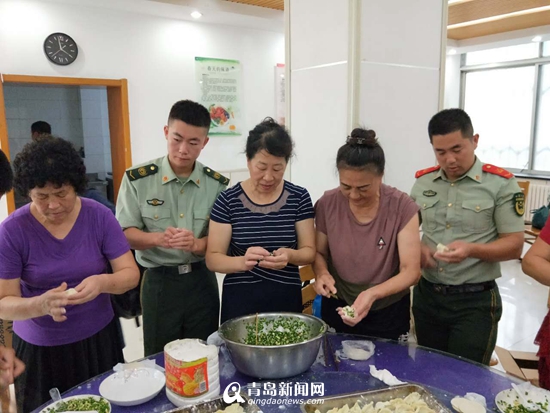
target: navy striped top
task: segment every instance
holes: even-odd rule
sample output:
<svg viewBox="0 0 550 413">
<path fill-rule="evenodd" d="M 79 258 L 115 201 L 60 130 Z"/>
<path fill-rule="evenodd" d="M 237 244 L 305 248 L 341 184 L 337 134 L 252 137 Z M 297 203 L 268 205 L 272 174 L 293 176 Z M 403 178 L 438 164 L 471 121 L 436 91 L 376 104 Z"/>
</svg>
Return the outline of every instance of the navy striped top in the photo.
<svg viewBox="0 0 550 413">
<path fill-rule="evenodd" d="M 260 205 L 253 203 L 243 190 L 240 183 L 222 192 L 216 201 L 211 212 L 211 219 L 216 222 L 232 225 L 232 236 L 228 252 L 228 256 L 244 256 L 249 247 L 262 247 L 271 252 L 281 248 L 297 249 L 297 234 L 295 226 L 296 222 L 315 217 L 310 195 L 306 189 L 284 180 L 284 188 L 278 200 L 273 203 L 265 205 Z M 286 284 L 301 285 L 298 267 L 289 263 L 284 269 L 278 270 L 261 268 L 257 266 L 250 270 L 231 274 L 227 274 L 224 284 L 256 283 L 268 280 Z"/>
</svg>

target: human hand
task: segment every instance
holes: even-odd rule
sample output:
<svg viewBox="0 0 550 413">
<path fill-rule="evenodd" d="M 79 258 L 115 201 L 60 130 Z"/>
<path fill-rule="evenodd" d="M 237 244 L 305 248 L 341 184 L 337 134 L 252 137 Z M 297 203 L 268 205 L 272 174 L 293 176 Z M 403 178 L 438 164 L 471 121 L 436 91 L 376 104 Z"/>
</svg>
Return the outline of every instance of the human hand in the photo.
<svg viewBox="0 0 550 413">
<path fill-rule="evenodd" d="M 473 244 L 462 241 L 455 241 L 447 245 L 447 248 L 450 250 L 447 252 L 437 252 L 433 255 L 435 259 L 449 263 L 459 263 L 468 258 L 471 255 L 472 245 Z"/>
<path fill-rule="evenodd" d="M 71 295 L 68 296 L 68 305 L 77 305 L 85 303 L 91 301 L 104 291 L 105 278 L 109 274 L 101 274 L 99 275 L 93 275 L 86 278 L 79 284 L 74 288 L 78 293 Z"/>
<path fill-rule="evenodd" d="M 25 369 L 24 363 L 15 356 L 15 350 L 1 346 L 0 349 L 0 391 L 5 390 L 9 385 L 13 384 L 15 378 L 19 376 Z"/>
<path fill-rule="evenodd" d="M 353 327 L 354 326 L 367 316 L 373 304 L 376 300 L 376 298 L 369 289 L 361 292 L 351 307 L 355 310 L 355 317 L 349 317 L 340 306 L 337 310 L 343 321 L 346 324 Z"/>
<path fill-rule="evenodd" d="M 173 247 L 170 246 L 170 241 L 174 235 L 178 234 L 178 229 L 173 227 L 168 227 L 164 232 L 160 233 L 156 233 L 158 238 L 157 239 L 157 243 L 156 243 L 158 247 L 165 248 L 169 249 Z"/>
<path fill-rule="evenodd" d="M 423 243 L 421 243 L 421 268 L 434 268 L 438 265 L 434 259 L 434 255 L 435 251 L 431 249 L 430 248 L 430 247 Z"/>
<path fill-rule="evenodd" d="M 267 257 L 271 254 L 265 249 L 261 247 L 251 247 L 247 249 L 247 250 L 244 256 L 244 271 L 248 271 L 258 264 Z"/>
<path fill-rule="evenodd" d="M 182 228 L 177 228 L 169 240 L 169 247 L 175 249 L 181 250 L 189 252 L 193 252 L 196 248 L 196 239 L 193 232 L 189 230 Z"/>
<path fill-rule="evenodd" d="M 269 255 L 259 262 L 258 265 L 260 267 L 270 269 L 281 269 L 285 268 L 288 264 L 290 252 L 292 250 L 285 248 L 281 248 L 276 250 L 270 255 Z"/>
<path fill-rule="evenodd" d="M 327 272 L 321 275 L 316 275 L 315 281 L 312 285 L 316 293 L 326 297 L 330 297 L 331 293 L 333 295 L 337 294 L 337 290 L 335 287 L 335 281 L 332 275 Z"/>
<path fill-rule="evenodd" d="M 60 286 L 50 290 L 39 296 L 39 304 L 43 315 L 49 315 L 57 322 L 62 322 L 67 319 L 65 306 L 68 304 L 68 297 L 66 293 L 67 287 L 67 283 L 63 282 Z"/>
</svg>

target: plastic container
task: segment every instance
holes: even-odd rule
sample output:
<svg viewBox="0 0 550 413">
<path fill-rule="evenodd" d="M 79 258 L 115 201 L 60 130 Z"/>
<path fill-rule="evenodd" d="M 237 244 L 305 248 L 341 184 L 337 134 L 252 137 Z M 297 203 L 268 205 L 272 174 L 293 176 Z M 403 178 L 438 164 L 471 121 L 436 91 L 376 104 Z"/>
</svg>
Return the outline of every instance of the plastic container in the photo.
<svg viewBox="0 0 550 413">
<path fill-rule="evenodd" d="M 166 380 L 166 393 L 171 402 L 178 406 L 183 406 L 200 402 L 219 396 L 220 392 L 218 349 L 215 345 L 208 345 L 199 339 L 181 339 L 169 343 L 164 347 Z"/>
</svg>

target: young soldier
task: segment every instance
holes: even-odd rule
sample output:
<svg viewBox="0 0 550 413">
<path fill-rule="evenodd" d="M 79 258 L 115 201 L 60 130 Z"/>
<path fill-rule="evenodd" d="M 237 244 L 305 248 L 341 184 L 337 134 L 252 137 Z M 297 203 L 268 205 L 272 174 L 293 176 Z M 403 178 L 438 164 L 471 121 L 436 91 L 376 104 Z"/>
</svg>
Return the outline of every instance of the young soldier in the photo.
<svg viewBox="0 0 550 413">
<path fill-rule="evenodd" d="M 513 175 L 504 169 L 481 162 L 474 154 L 480 135 L 474 134 L 470 117 L 462 109 L 448 109 L 440 112 L 431 119 L 428 128 L 429 135 L 439 166 L 422 170 L 416 173 L 417 180 L 412 190 L 411 196 L 421 208 L 423 238 L 422 251 L 422 278 L 414 290 L 413 314 L 419 344 L 461 356 L 488 365 L 495 346 L 499 321 L 502 313 L 501 300 L 495 279 L 501 276 L 499 262 L 519 258 L 522 252 L 524 223 L 523 219 L 525 199 Z"/>
<path fill-rule="evenodd" d="M 168 155 L 134 167 L 126 171 L 119 193 L 117 204 L 117 217 L 140 264 L 147 268 L 142 285 L 142 300 L 145 356 L 162 351 L 167 342 L 183 338 L 196 338 L 205 339 L 217 329 L 219 317 L 219 294 L 215 274 L 207 269 L 204 260 L 205 255 L 210 211 L 219 193 L 226 188 L 229 180 L 197 161 L 201 151 L 209 141 L 210 115 L 206 108 L 192 101 L 184 100 L 173 104 L 164 133 L 167 141 Z"/>
</svg>

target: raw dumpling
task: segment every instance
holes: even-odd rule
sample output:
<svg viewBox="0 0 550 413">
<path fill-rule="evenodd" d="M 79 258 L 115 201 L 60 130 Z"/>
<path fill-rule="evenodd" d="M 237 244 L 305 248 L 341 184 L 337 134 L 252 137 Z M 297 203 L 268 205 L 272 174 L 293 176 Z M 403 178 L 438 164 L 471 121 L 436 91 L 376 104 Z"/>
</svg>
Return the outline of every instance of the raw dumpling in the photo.
<svg viewBox="0 0 550 413">
<path fill-rule="evenodd" d="M 451 400 L 451 404 L 454 409 L 460 413 L 485 413 L 486 410 L 483 405 L 474 401 L 464 398 L 460 397 L 456 397 Z"/>
<path fill-rule="evenodd" d="M 350 306 L 347 306 L 342 309 L 344 313 L 347 317 L 354 318 L 356 314 L 354 308 Z"/>
<path fill-rule="evenodd" d="M 67 290 L 66 289 L 65 293 L 67 296 L 71 296 L 72 295 L 77 294 L 77 290 L 75 288 L 71 288 Z"/>
<path fill-rule="evenodd" d="M 439 243 L 438 245 L 437 243 L 436 249 L 438 253 L 448 252 L 451 250 L 448 247 L 443 244 Z"/>
</svg>

